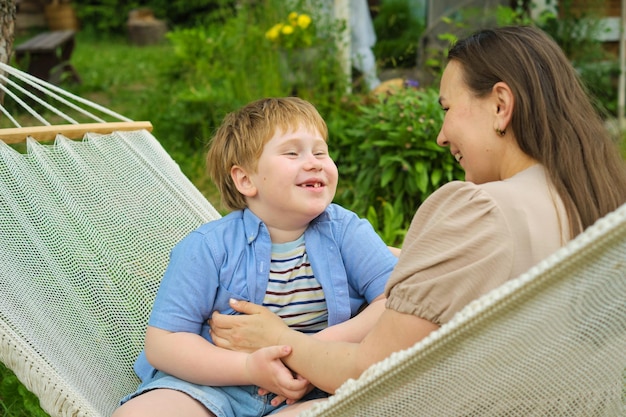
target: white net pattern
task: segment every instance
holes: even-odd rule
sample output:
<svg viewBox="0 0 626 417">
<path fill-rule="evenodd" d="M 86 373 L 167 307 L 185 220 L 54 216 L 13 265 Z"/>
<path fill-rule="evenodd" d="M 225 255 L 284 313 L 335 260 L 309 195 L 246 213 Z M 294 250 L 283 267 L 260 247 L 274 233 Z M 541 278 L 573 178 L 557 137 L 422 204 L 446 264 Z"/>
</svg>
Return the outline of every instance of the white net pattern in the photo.
<svg viewBox="0 0 626 417">
<path fill-rule="evenodd" d="M 307 417 L 357 416 L 361 417 L 434 416 L 562 417 L 583 416 L 611 417 L 626 416 L 626 205 L 602 219 L 556 254 L 525 274 L 469 305 L 447 325 L 410 349 L 400 352 L 373 366 L 359 380 L 346 382 L 331 399 L 302 414 Z"/>
<path fill-rule="evenodd" d="M 168 262 L 170 249 L 187 233 L 204 222 L 217 218 L 219 214 L 184 175 L 176 164 L 149 132 L 142 130 L 104 135 L 87 135 L 83 141 L 75 141 L 59 136 L 53 145 L 43 145 L 30 139 L 27 146 L 29 152 L 22 154 L 0 141 L 0 360 L 13 370 L 29 389 L 39 396 L 44 409 L 52 415 L 75 416 L 109 416 L 122 396 L 132 391 L 138 382 L 132 370 L 132 364 L 142 347 L 144 329 L 161 276 Z"/>
</svg>

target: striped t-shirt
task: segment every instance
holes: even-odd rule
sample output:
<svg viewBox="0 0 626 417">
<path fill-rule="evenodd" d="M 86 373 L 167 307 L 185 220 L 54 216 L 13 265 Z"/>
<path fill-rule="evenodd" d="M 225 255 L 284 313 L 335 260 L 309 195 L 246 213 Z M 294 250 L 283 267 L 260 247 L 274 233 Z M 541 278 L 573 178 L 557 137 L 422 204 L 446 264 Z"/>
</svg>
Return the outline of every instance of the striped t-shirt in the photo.
<svg viewBox="0 0 626 417">
<path fill-rule="evenodd" d="M 306 333 L 314 333 L 327 327 L 328 321 L 328 313 L 326 301 L 322 287 L 314 275 L 306 252 L 304 234 L 298 240 L 279 244 L 272 244 L 272 252 L 269 279 L 263 305 L 279 316 L 291 328 Z"/>
</svg>

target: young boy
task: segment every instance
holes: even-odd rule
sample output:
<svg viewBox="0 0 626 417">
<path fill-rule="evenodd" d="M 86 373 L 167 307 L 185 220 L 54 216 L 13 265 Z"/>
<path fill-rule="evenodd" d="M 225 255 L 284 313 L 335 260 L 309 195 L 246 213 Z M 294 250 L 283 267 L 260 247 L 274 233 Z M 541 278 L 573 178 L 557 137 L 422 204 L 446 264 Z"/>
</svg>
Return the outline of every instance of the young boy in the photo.
<svg viewBox="0 0 626 417">
<path fill-rule="evenodd" d="M 279 360 L 272 364 L 272 373 L 255 369 L 250 355 L 263 355 L 262 350 L 249 354 L 219 348 L 212 344 L 208 319 L 215 310 L 223 314 L 234 314 L 228 299 L 246 300 L 265 305 L 284 319 L 290 327 L 327 339 L 357 341 L 365 335 L 384 308 L 383 291 L 396 259 L 368 222 L 332 203 L 339 178 L 337 169 L 328 152 L 326 124 L 312 104 L 296 97 L 259 99 L 228 115 L 212 139 L 207 156 L 208 171 L 220 191 L 224 205 L 234 211 L 220 219 L 204 224 L 184 238 L 174 249 L 155 301 L 146 334 L 144 351 L 135 364 L 135 369 L 142 382 L 137 391 L 127 397 L 114 416 L 157 416 L 166 415 L 235 417 L 260 416 L 276 412 L 281 415 L 294 414 L 302 404 L 286 405 L 283 401 L 286 396 L 308 400 L 327 396 L 319 390 L 310 391 L 308 381 L 293 375 Z M 361 314 L 355 315 L 364 303 L 370 304 Z M 258 395 L 265 392 L 285 394 L 278 397 L 274 394 Z M 287 347 L 281 357 L 290 353 Z"/>
</svg>

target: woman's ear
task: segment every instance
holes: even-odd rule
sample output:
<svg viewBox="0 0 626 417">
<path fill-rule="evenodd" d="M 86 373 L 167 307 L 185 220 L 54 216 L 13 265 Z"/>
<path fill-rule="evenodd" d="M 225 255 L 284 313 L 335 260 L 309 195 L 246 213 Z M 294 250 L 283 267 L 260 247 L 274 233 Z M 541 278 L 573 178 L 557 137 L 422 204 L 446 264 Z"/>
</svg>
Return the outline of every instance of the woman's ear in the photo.
<svg viewBox="0 0 626 417">
<path fill-rule="evenodd" d="M 246 197 L 255 197 L 257 190 L 254 184 L 247 171 L 243 168 L 235 164 L 231 169 L 230 175 L 237 189 L 240 193 Z"/>
<path fill-rule="evenodd" d="M 505 82 L 499 82 L 494 85 L 492 92 L 496 107 L 496 119 L 494 128 L 503 131 L 507 129 L 511 120 L 514 106 L 514 97 L 511 89 Z"/>
</svg>

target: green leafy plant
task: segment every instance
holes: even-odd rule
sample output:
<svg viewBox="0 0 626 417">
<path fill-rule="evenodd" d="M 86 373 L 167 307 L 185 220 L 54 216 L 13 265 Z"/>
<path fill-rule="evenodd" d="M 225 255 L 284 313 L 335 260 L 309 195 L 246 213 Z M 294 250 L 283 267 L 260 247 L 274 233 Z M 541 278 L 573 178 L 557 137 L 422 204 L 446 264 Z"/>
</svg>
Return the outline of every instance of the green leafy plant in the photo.
<svg viewBox="0 0 626 417">
<path fill-rule="evenodd" d="M 323 30 L 325 42 L 314 45 L 317 59 L 304 63 L 307 77 L 303 80 L 299 77 L 289 78 L 285 72 L 279 49 L 265 38 L 266 29 L 276 22 L 285 5 L 275 0 L 252 7 L 239 8 L 213 17 L 203 26 L 173 30 L 167 36 L 173 47 L 174 53 L 169 65 L 169 78 L 162 83 L 177 85 L 176 91 L 172 91 L 173 101 L 165 114 L 158 116 L 169 118 L 173 121 L 167 125 L 177 128 L 177 136 L 184 139 L 196 150 L 204 144 L 221 121 L 225 114 L 248 102 L 262 97 L 296 95 L 312 101 L 317 105 L 327 107 L 327 101 L 339 100 L 337 95 L 346 90 L 346 80 L 339 64 L 333 40 L 334 28 L 319 26 L 325 21 L 321 18 L 315 18 L 316 33 Z M 300 13 L 295 20 L 305 26 Z M 292 63 L 291 68 L 299 68 Z"/>
<path fill-rule="evenodd" d="M 527 25 L 533 23 L 525 9 L 522 0 L 519 0 L 517 5 L 513 7 L 498 5 L 488 13 L 481 7 L 471 7 L 459 8 L 448 16 L 441 17 L 441 24 L 450 29 L 441 33 L 436 36 L 437 42 L 425 48 L 424 52 L 423 68 L 433 79 L 434 83 L 439 81 L 447 60 L 446 58 L 448 49 L 451 45 L 455 44 L 459 37 L 463 37 L 482 26 L 483 25 L 475 22 L 481 22 L 485 14 L 496 18 L 491 24 L 499 26 L 514 25 Z"/>
<path fill-rule="evenodd" d="M 25 388 L 19 381 L 13 372 L 0 363 L 0 416 L 13 417 L 48 417 L 47 413 L 40 408 L 39 401 L 36 396 Z"/>
<path fill-rule="evenodd" d="M 602 21 L 602 15 L 605 5 L 602 0 L 591 0 L 585 3 L 585 7 L 574 7 L 572 0 L 561 0 L 555 6 L 558 14 L 548 11 L 544 12 L 537 22 L 538 26 L 552 36 L 561 47 L 572 63 L 577 69 L 583 82 L 594 100 L 594 104 L 597 111 L 606 116 L 615 116 L 617 112 L 617 82 L 619 74 L 619 70 L 616 57 L 607 51 L 600 40 L 601 35 L 606 28 Z M 548 0 L 548 6 L 554 3 Z"/>
<path fill-rule="evenodd" d="M 377 37 L 377 41 L 373 48 L 375 55 L 383 68 L 413 68 L 416 63 L 416 54 L 419 47 L 420 38 L 425 28 L 425 21 L 416 17 L 412 12 L 410 3 L 405 0 L 387 0 L 379 4 L 373 23 Z"/>
<path fill-rule="evenodd" d="M 259 16 L 262 10 L 245 8 L 237 11 L 213 16 L 202 26 L 172 30 L 167 36 L 174 50 L 170 60 L 164 85 L 174 84 L 178 88 L 171 92 L 172 98 L 168 112 L 159 116 L 170 120 L 168 124 L 173 132 L 188 143 L 194 149 L 201 149 L 226 113 L 254 99 L 266 96 L 285 95 L 279 74 L 276 53 L 264 37 L 263 16 Z"/>
<path fill-rule="evenodd" d="M 106 37 L 125 30 L 125 26 L 128 16 L 129 11 L 141 6 L 141 2 L 136 0 L 127 1 L 117 0 L 81 0 L 74 2 L 74 7 L 82 29 Z"/>
<path fill-rule="evenodd" d="M 207 16 L 211 15 L 232 13 L 237 3 L 235 0 L 188 0 L 182 1 L 160 0 L 142 0 L 142 6 L 148 7 L 154 12 L 155 16 L 166 21 L 170 27 L 174 28 L 187 27 L 196 27 L 204 24 Z"/>
<path fill-rule="evenodd" d="M 435 190 L 448 181 L 464 178 L 463 171 L 454 160 L 447 149 L 439 146 L 436 141 L 443 119 L 443 113 L 438 103 L 438 92 L 435 88 L 418 89 L 406 87 L 380 97 L 376 102 L 358 106 L 358 115 L 341 139 L 337 161 L 342 181 L 349 183 L 351 187 L 343 189 L 339 197 L 340 201 L 359 213 L 370 213 L 370 217 L 376 213 L 379 217 L 376 224 L 383 225 L 390 223 L 402 229 L 407 228 L 418 206 Z M 383 231 L 385 238 L 395 239 L 387 244 L 398 244 L 396 238 Z"/>
<path fill-rule="evenodd" d="M 373 206 L 368 207 L 367 218 L 379 235 L 383 241 L 390 245 L 398 247 L 404 239 L 407 231 L 406 229 L 405 220 L 400 208 L 397 208 L 393 205 L 385 201 L 381 201 L 381 207 L 377 208 Z M 380 210 L 382 207 L 382 213 Z"/>
<path fill-rule="evenodd" d="M 77 0 L 72 2 L 81 26 L 81 30 L 85 30 L 101 37 L 114 36 L 125 31 L 129 12 L 134 9 L 141 8 L 149 8 L 157 18 L 165 20 L 169 27 L 188 27 L 201 24 L 207 15 L 232 9 L 235 1 L 231 0 L 190 0 L 180 1 L 158 0 Z"/>
</svg>

